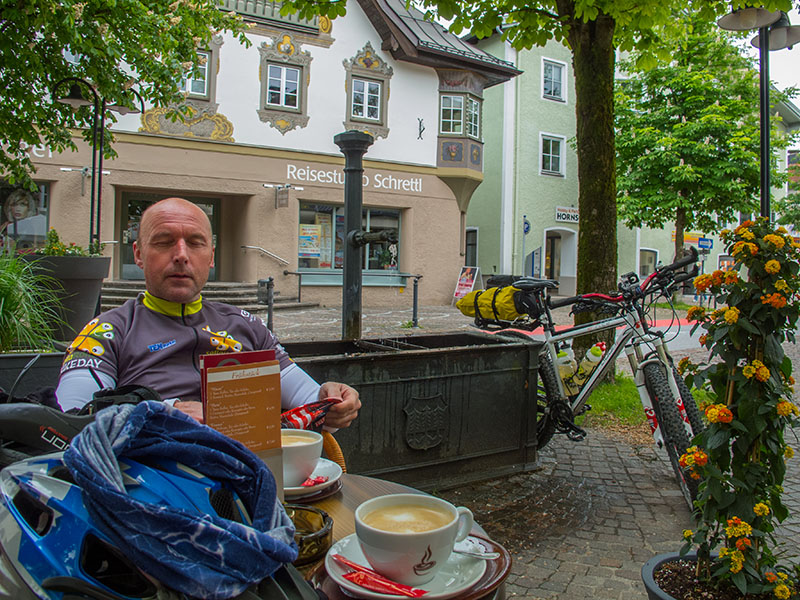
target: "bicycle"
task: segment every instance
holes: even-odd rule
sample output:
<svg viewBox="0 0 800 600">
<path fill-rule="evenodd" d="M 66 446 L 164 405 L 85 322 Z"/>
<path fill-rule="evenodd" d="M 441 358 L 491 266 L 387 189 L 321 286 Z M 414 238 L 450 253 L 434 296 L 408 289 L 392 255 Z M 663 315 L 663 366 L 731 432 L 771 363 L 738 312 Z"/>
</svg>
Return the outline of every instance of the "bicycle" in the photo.
<svg viewBox="0 0 800 600">
<path fill-rule="evenodd" d="M 696 267 L 691 271 L 679 271 L 697 262 L 697 251 L 666 266 L 659 267 L 642 282 L 635 273 L 627 273 L 620 278 L 617 292 L 608 294 L 592 293 L 556 299 L 548 295 L 548 291 L 559 286 L 555 280 L 503 275 L 494 276 L 487 280 L 487 288 L 496 287 L 495 293 L 510 286 L 514 289 L 517 319 L 501 319 L 493 302 L 492 316 L 482 316 L 477 298 L 488 290 L 476 292 L 473 298 L 475 325 L 484 330 L 530 339 L 529 332 L 542 328 L 545 342 L 539 356 L 539 388 L 537 412 L 537 445 L 540 450 L 559 432 L 575 442 L 584 439 L 587 432 L 575 423 L 575 418 L 591 409 L 587 401 L 600 382 L 613 372 L 617 359 L 624 350 L 629 361 L 636 385 L 655 443 L 665 449 L 682 492 L 691 509 L 697 494 L 697 482 L 684 472 L 679 462 L 694 436 L 704 429 L 703 419 L 692 394 L 676 370 L 663 332 L 652 329 L 648 319 L 648 310 L 659 297 L 666 296 L 671 303 L 671 294 L 678 284 L 696 275 Z M 559 352 L 576 337 L 617 329 L 614 342 L 608 347 L 592 371 L 575 380 L 575 376 L 561 376 L 556 369 Z M 557 331 L 551 310 L 572 305 L 571 314 L 587 311 L 608 315 L 596 321 Z"/>
</svg>

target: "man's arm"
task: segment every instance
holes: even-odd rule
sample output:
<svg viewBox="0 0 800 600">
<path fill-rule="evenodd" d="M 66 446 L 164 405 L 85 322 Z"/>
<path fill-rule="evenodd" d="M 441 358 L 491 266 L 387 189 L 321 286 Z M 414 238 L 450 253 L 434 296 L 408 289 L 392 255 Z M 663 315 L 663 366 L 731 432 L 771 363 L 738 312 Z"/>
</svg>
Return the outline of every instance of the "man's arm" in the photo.
<svg viewBox="0 0 800 600">
<path fill-rule="evenodd" d="M 92 372 L 88 368 L 68 371 L 61 376 L 55 394 L 61 409 L 65 412 L 72 409 L 80 409 L 93 398 L 93 394 L 101 389 L 116 387 L 116 380 L 110 375 L 96 370 Z"/>
<path fill-rule="evenodd" d="M 345 384 L 334 382 L 326 382 L 320 386 L 304 370 L 294 363 L 281 370 L 281 384 L 282 410 L 288 410 L 320 399 L 331 398 L 338 398 L 342 401 L 332 406 L 325 418 L 325 427 L 329 429 L 336 429 L 346 427 L 355 419 L 361 405 L 358 392 Z"/>
</svg>

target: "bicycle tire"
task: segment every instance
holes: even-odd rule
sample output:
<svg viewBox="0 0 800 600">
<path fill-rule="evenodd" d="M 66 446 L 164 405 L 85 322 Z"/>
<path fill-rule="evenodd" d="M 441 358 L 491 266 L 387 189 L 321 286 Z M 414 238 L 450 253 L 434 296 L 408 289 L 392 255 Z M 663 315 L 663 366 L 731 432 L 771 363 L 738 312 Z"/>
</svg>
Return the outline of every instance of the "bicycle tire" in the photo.
<svg viewBox="0 0 800 600">
<path fill-rule="evenodd" d="M 673 373 L 677 383 L 678 389 L 692 429 L 693 435 L 697 436 L 705 430 L 705 425 L 702 414 L 693 395 L 683 379 L 680 375 L 675 367 L 673 367 Z"/>
<path fill-rule="evenodd" d="M 680 457 L 684 454 L 689 446 L 689 439 L 682 420 L 677 409 L 677 405 L 660 365 L 650 363 L 644 366 L 643 371 L 646 387 L 651 399 L 656 417 L 660 426 L 667 454 L 682 493 L 690 509 L 694 509 L 693 501 L 697 498 L 698 488 L 698 482 L 690 477 L 688 473 L 679 464 Z"/>
<path fill-rule="evenodd" d="M 545 349 L 539 356 L 539 362 L 538 373 L 542 390 L 537 391 L 537 449 L 541 450 L 547 445 L 555 434 L 556 424 L 551 411 L 551 403 L 561 401 L 559 394 L 555 370 L 550 357 Z"/>
<path fill-rule="evenodd" d="M 559 397 L 555 371 L 551 360 L 545 348 L 539 355 L 537 398 L 536 430 L 537 450 L 540 450 L 547 445 L 555 434 L 556 427 L 551 408 L 551 402 Z M 520 339 L 530 342 L 532 338 L 523 332 L 510 330 L 505 330 L 499 333 L 505 337 Z"/>
</svg>

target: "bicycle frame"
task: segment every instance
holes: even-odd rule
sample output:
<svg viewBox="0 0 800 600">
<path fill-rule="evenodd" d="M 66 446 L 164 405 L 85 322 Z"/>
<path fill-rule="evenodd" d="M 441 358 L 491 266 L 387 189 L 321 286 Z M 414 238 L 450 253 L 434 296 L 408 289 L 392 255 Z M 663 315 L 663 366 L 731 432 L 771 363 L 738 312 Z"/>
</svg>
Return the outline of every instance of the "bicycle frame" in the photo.
<svg viewBox="0 0 800 600">
<path fill-rule="evenodd" d="M 584 335 L 622 328 L 615 337 L 614 343 L 606 351 L 598 364 L 575 396 L 571 399 L 559 374 L 556 378 L 559 391 L 562 397 L 567 399 L 573 415 L 582 414 L 588 399 L 600 383 L 614 368 L 616 361 L 624 350 L 630 364 L 639 396 L 649 424 L 651 432 L 657 444 L 663 444 L 663 436 L 657 420 L 649 392 L 646 387 L 643 370 L 645 365 L 655 362 L 663 366 L 670 389 L 678 404 L 678 410 L 691 437 L 691 429 L 672 370 L 672 366 L 662 333 L 651 331 L 636 307 L 626 306 L 621 315 L 573 327 L 556 333 L 549 308 L 545 308 L 543 323 L 545 344 L 553 366 L 557 365 L 557 355 L 562 343 Z M 650 346 L 654 349 L 646 359 L 642 349 L 643 344 Z"/>
</svg>

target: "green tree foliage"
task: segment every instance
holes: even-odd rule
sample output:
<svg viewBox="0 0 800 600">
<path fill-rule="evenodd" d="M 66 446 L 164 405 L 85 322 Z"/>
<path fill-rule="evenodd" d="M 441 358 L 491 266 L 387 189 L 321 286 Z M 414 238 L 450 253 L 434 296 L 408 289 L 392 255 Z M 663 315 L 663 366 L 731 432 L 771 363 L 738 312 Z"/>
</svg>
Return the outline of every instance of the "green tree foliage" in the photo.
<svg viewBox="0 0 800 600">
<path fill-rule="evenodd" d="M 521 49 L 544 44 L 551 39 L 564 43 L 572 50 L 576 92 L 576 144 L 578 160 L 580 227 L 579 231 L 577 289 L 579 293 L 610 290 L 616 288 L 617 245 L 616 241 L 617 209 L 614 121 L 615 50 L 639 50 L 639 67 L 654 66 L 659 57 L 666 58 L 668 50 L 661 42 L 662 36 L 675 37 L 680 25 L 671 18 L 678 8 L 691 7 L 703 20 L 710 21 L 734 8 L 756 4 L 771 9 L 789 10 L 792 0 L 567 0 L 416 0 L 415 4 L 425 6 L 429 16 L 452 21 L 450 30 L 458 34 L 468 30 L 481 39 L 499 32 L 515 47 Z M 284 0 L 284 10 L 301 10 L 301 16 L 308 17 L 314 14 L 341 15 L 345 7 L 338 0 Z"/>
<path fill-rule="evenodd" d="M 758 212 L 760 160 L 759 76 L 750 59 L 715 23 L 701 20 L 693 12 L 681 11 L 674 19 L 685 33 L 672 44 L 669 60 L 647 71 L 636 67 L 639 52 L 635 51 L 619 67 L 628 75 L 618 81 L 616 96 L 618 210 L 623 221 L 630 227 L 648 226 L 656 229 L 676 224 L 676 256 L 683 246 L 683 233 L 690 228 L 712 233 L 737 220 L 739 213 Z M 777 171 L 777 154 L 786 148 L 791 138 L 779 134 L 773 118 L 772 152 L 773 156 L 773 184 L 780 184 L 786 177 Z M 782 94 L 772 93 L 773 102 L 786 97 Z"/>
<path fill-rule="evenodd" d="M 197 50 L 208 44 L 213 34 L 224 29 L 236 32 L 243 43 L 248 43 L 242 33 L 245 27 L 239 16 L 219 10 L 214 0 L 0 0 L 0 173 L 9 183 L 32 186 L 31 176 L 34 167 L 26 151 L 29 146 L 45 145 L 55 152 L 74 148 L 70 128 L 91 128 L 93 109 L 89 107 L 74 111 L 68 106 L 53 101 L 53 86 L 67 76 L 87 79 L 108 102 L 137 106 L 133 93 L 124 91 L 132 87 L 147 101 L 159 107 L 182 101 L 179 85 L 182 76 L 199 65 Z M 67 95 L 69 84 L 58 90 L 59 95 Z M 105 117 L 113 123 L 113 112 Z"/>
</svg>

